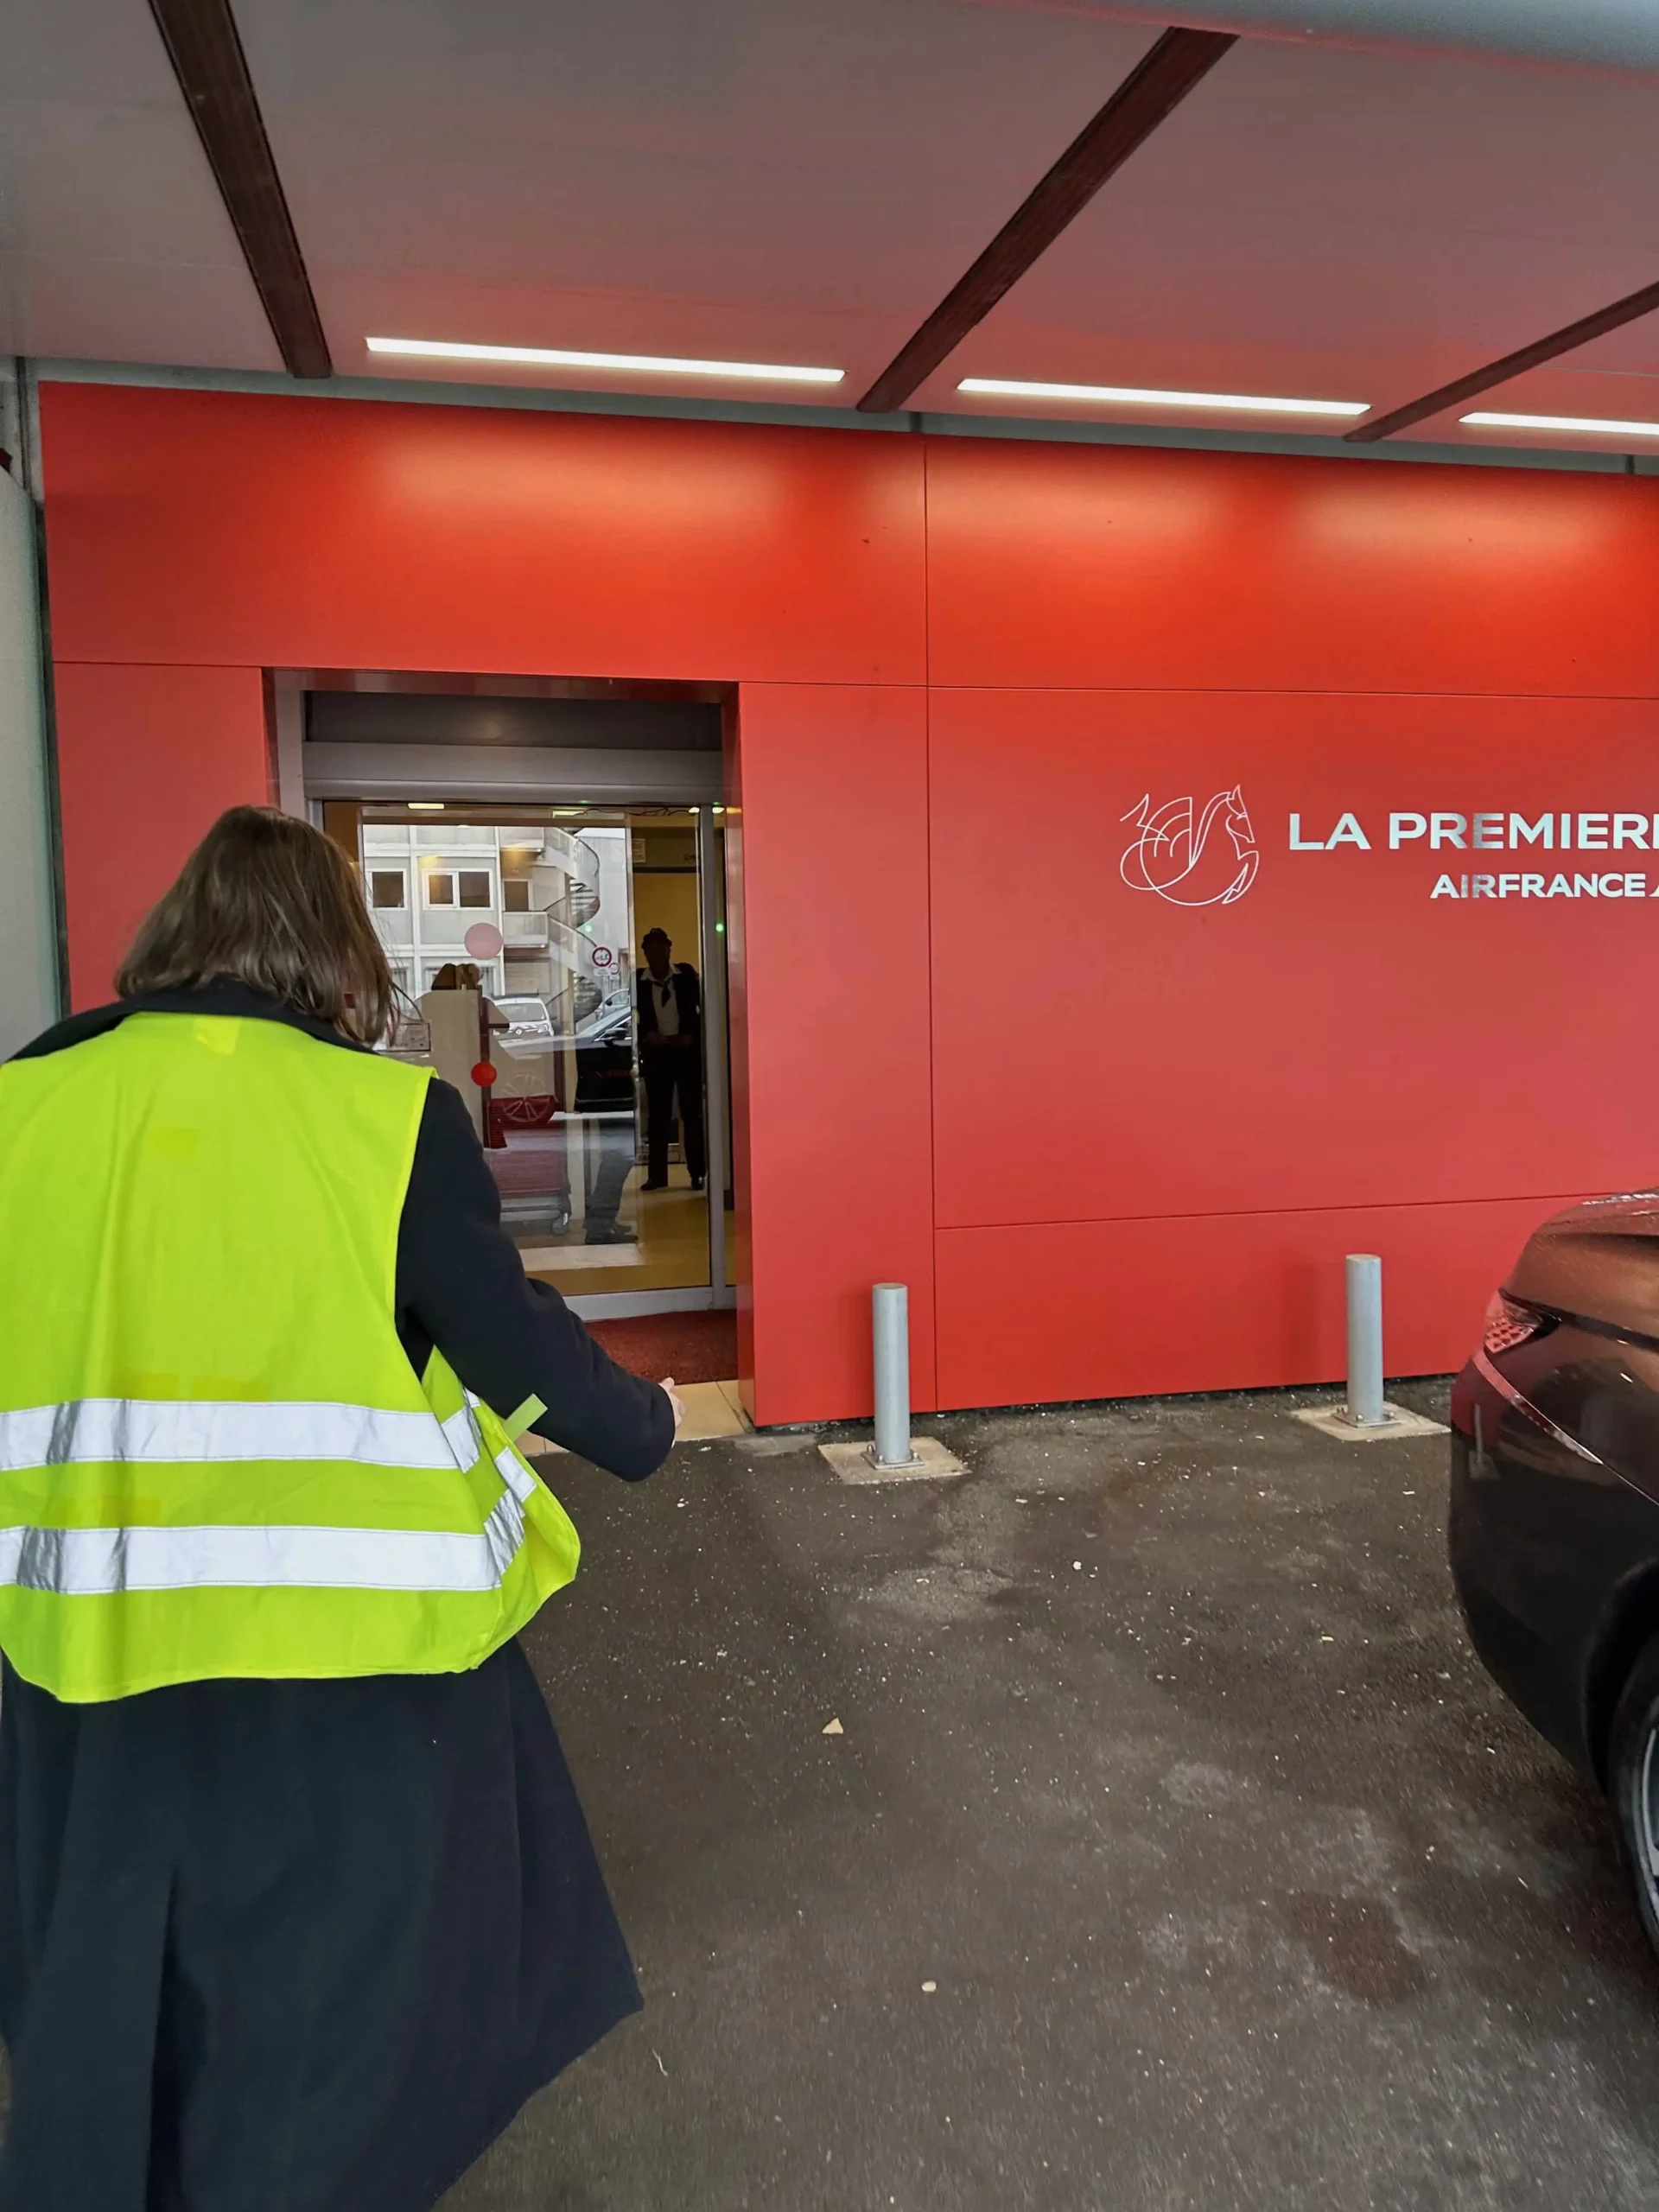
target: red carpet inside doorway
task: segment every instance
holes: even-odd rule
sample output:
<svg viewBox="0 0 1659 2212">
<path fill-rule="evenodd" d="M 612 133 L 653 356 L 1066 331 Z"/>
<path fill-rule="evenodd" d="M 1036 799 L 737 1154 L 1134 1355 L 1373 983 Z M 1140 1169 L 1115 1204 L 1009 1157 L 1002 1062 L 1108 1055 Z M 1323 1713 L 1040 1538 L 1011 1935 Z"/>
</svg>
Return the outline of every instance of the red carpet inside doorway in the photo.
<svg viewBox="0 0 1659 2212">
<path fill-rule="evenodd" d="M 733 1380 L 739 1376 L 735 1313 L 728 1310 L 681 1313 L 589 1322 L 589 1332 L 611 1356 L 628 1370 L 657 1381 L 672 1376 L 678 1382 L 709 1382 Z"/>
</svg>

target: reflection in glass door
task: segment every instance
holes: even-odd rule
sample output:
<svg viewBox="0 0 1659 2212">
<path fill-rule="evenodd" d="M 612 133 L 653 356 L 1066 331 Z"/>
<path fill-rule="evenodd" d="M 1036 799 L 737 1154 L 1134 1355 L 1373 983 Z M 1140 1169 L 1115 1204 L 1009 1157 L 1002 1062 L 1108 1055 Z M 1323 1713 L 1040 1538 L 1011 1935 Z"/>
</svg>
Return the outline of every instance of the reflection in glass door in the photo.
<svg viewBox="0 0 1659 2212">
<path fill-rule="evenodd" d="M 526 1268 L 582 1300 L 609 1294 L 723 1293 L 728 1175 L 723 1081 L 715 1081 L 716 1128 L 709 1129 L 709 1060 L 724 1077 L 723 933 L 705 921 L 702 854 L 716 824 L 686 807 L 493 806 L 419 801 L 360 807 L 360 862 L 375 923 L 406 1001 L 392 1052 L 434 1067 L 467 1102 Z"/>
</svg>

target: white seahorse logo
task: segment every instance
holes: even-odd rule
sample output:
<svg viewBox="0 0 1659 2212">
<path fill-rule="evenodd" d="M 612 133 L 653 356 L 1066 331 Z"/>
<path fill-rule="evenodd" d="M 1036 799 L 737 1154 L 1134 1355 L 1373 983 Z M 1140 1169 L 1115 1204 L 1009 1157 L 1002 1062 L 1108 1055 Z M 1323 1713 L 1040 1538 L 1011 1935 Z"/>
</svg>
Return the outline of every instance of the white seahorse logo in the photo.
<svg viewBox="0 0 1659 2212">
<path fill-rule="evenodd" d="M 1148 793 L 1121 818 L 1135 825 L 1138 834 L 1122 857 L 1120 871 L 1123 881 L 1133 889 L 1150 892 L 1167 902 L 1190 907 L 1234 903 L 1248 891 L 1258 873 L 1259 855 L 1252 825 L 1239 785 L 1211 796 L 1199 812 L 1192 796 L 1170 801 L 1154 810 Z M 1211 842 L 1211 832 L 1218 821 L 1227 835 Z"/>
</svg>

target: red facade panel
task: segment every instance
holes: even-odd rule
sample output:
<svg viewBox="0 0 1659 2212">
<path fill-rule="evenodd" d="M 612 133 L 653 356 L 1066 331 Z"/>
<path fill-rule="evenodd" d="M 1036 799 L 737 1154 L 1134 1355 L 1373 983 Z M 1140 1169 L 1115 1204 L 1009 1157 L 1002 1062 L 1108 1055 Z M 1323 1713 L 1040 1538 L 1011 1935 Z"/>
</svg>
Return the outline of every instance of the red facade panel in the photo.
<svg viewBox="0 0 1659 2212">
<path fill-rule="evenodd" d="M 133 925 L 219 808 L 266 790 L 262 668 L 335 667 L 729 680 L 740 696 L 729 843 L 745 1366 L 762 1422 L 822 1420 L 868 1409 L 868 1286 L 889 1275 L 912 1285 L 918 1403 L 966 1404 L 1310 1380 L 1340 1370 L 1341 1254 L 1361 1245 L 1384 1254 L 1394 1370 L 1452 1364 L 1528 1226 L 1566 1195 L 1651 1178 L 1647 1107 L 1659 1071 L 1646 1014 L 1659 884 L 1659 486 L 1644 479 L 770 429 L 484 410 L 48 385 L 42 416 L 70 928 L 77 1001 L 100 999 Z"/>
<path fill-rule="evenodd" d="M 931 681 L 944 684 L 1648 695 L 1659 689 L 1659 505 L 1651 482 L 1614 476 L 984 440 L 931 440 L 928 457 Z"/>
<path fill-rule="evenodd" d="M 926 839 L 926 696 L 920 689 L 746 685 L 741 702 L 742 969 L 748 1165 L 747 1245 L 752 1254 L 754 1412 L 763 1424 L 856 1415 L 871 1404 L 869 1286 L 880 1279 L 910 1285 L 913 1399 L 922 1407 L 933 1401 L 932 1204 Z"/>
<path fill-rule="evenodd" d="M 66 658 L 671 678 L 916 683 L 923 675 L 922 459 L 918 442 L 892 437 L 508 410 L 49 385 L 41 392 L 54 642 Z"/>
<path fill-rule="evenodd" d="M 934 692 L 931 760 L 938 1223 L 956 1226 L 1528 1197 L 1642 1181 L 1659 1163 L 1650 1101 L 1659 1085 L 1659 1037 L 1642 1013 L 1649 946 L 1659 931 L 1659 709 L 1652 702 L 1084 691 Z M 1188 874 L 1181 839 L 1187 806 L 1203 851 Z M 1148 885 L 1141 853 L 1160 833 L 1166 841 Z M 1448 895 L 1483 875 L 1503 897 Z"/>
<path fill-rule="evenodd" d="M 67 906 L 70 915 L 71 995 L 77 1007 L 103 1003 L 113 995 L 112 977 L 138 923 L 217 816 L 232 804 L 265 802 L 269 796 L 268 751 L 262 674 L 257 668 L 93 665 L 57 662 L 54 680 Z"/>
<path fill-rule="evenodd" d="M 939 1231 L 937 1275 L 939 1403 L 949 1406 L 1014 1404 L 1326 1381 L 1344 1370 L 1343 1255 L 1357 1249 L 1382 1255 L 1385 1290 L 1385 1363 L 1389 1375 L 1436 1373 L 1460 1366 L 1477 1338 L 1484 1305 L 1540 1217 L 1582 1193 L 1570 1192 L 1554 1200 L 1242 1214 Z"/>
</svg>

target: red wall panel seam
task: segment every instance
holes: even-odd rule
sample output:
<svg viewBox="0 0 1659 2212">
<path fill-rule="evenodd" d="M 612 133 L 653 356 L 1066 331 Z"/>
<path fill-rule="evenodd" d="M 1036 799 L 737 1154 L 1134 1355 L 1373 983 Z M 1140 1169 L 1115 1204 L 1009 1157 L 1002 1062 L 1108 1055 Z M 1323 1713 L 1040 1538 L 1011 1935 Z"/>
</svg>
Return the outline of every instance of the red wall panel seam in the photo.
<svg viewBox="0 0 1659 2212">
<path fill-rule="evenodd" d="M 931 576 L 929 512 L 930 444 L 924 437 L 921 457 L 922 526 L 920 548 L 922 575 L 924 707 L 924 773 L 922 861 L 925 887 L 925 956 L 928 976 L 927 1018 L 929 1221 L 934 1233 L 938 1225 L 938 1118 L 935 1108 L 938 1081 L 935 1020 L 932 855 L 932 770 Z M 931 1319 L 925 1403 L 931 1408 L 939 1405 L 937 1243 L 930 1236 L 931 1275 L 929 1301 Z"/>
<path fill-rule="evenodd" d="M 1023 1229 L 1076 1229 L 1137 1223 L 1242 1219 L 1263 1215 L 1284 1216 L 1363 1212 L 1412 1211 L 1446 1206 L 1529 1204 L 1565 1206 L 1578 1204 L 1587 1194 L 1581 1187 L 1565 1192 L 1466 1192 L 1426 1199 L 1353 1199 L 1302 1205 L 1264 1204 L 1252 1206 L 1144 1213 L 1097 1214 L 967 1222 L 936 1220 L 937 1233 L 993 1234 Z"/>
<path fill-rule="evenodd" d="M 478 666 L 458 671 L 447 664 L 427 666 L 405 662 L 397 666 L 353 669 L 353 674 L 396 677 L 454 674 L 499 681 L 553 679 L 601 683 L 632 681 L 613 669 L 585 669 L 578 667 L 494 669 Z M 284 662 L 261 664 L 244 657 L 217 658 L 213 656 L 149 658 L 83 652 L 54 658 L 54 666 L 72 666 L 162 669 L 193 668 L 226 669 L 259 668 L 262 673 L 289 672 L 293 664 Z M 695 671 L 668 679 L 680 684 L 720 684 L 734 691 L 745 683 L 764 683 L 768 689 L 922 691 L 929 688 L 920 681 L 876 682 L 853 678 L 760 678 Z"/>
<path fill-rule="evenodd" d="M 1340 689 L 1281 683 L 1257 686 L 1085 683 L 1069 686 L 993 683 L 954 683 L 904 680 L 874 683 L 855 678 L 760 677 L 694 671 L 672 679 L 683 683 L 717 683 L 736 688 L 745 683 L 762 682 L 770 689 L 924 691 L 957 695 L 1145 696 L 1211 698 L 1218 696 L 1414 700 L 1543 701 L 1561 703 L 1659 703 L 1659 691 L 1495 690 L 1482 689 L 1424 690 L 1406 687 Z M 268 666 L 240 656 L 149 657 L 81 652 L 54 658 L 54 666 L 241 669 Z M 561 666 L 556 670 L 472 668 L 464 674 L 496 679 L 555 677 L 592 682 L 623 681 L 613 670 Z M 396 668 L 375 668 L 376 676 L 429 677 L 457 671 L 405 663 Z"/>
<path fill-rule="evenodd" d="M 1303 686 L 1282 683 L 1262 686 L 1084 683 L 1073 685 L 1019 684 L 999 681 L 966 683 L 931 683 L 926 688 L 931 692 L 966 696 L 990 695 L 1016 696 L 1081 696 L 1164 698 L 1265 697 L 1408 700 L 1543 701 L 1567 704 L 1597 702 L 1638 704 L 1659 702 L 1659 690 L 1602 692 L 1535 690 L 1430 690 L 1400 687 L 1342 690 L 1325 685 Z"/>
</svg>

